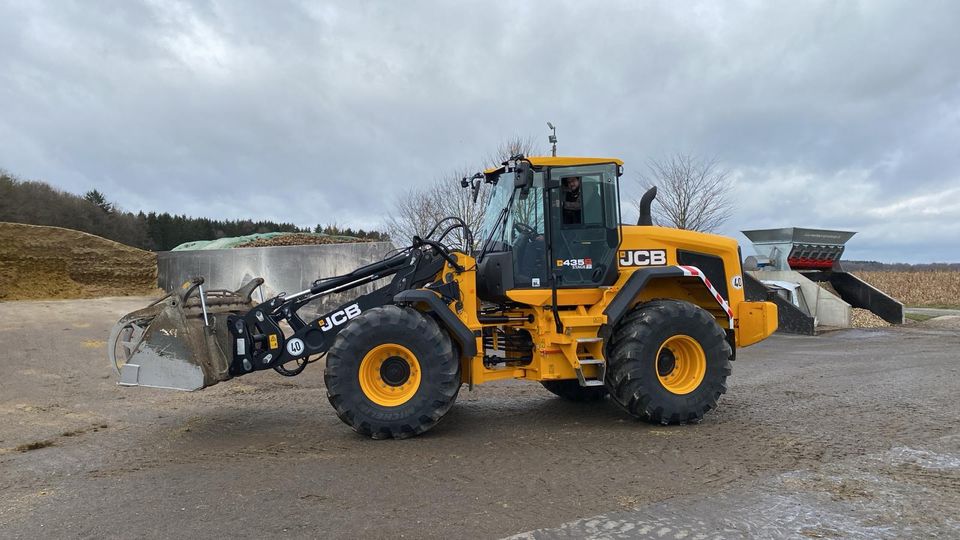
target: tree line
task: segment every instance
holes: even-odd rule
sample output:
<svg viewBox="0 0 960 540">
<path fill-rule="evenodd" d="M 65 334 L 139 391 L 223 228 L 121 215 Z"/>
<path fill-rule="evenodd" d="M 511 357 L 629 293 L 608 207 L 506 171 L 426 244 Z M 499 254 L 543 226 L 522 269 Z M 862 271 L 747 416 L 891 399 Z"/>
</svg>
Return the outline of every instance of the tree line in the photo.
<svg viewBox="0 0 960 540">
<path fill-rule="evenodd" d="M 44 182 L 23 180 L 0 170 L 0 221 L 59 227 L 82 231 L 145 250 L 166 251 L 186 242 L 269 232 L 312 232 L 340 236 L 348 236 L 378 240 L 387 240 L 386 234 L 376 231 L 356 230 L 334 224 L 317 225 L 313 228 L 302 228 L 290 223 L 278 223 L 270 221 L 236 220 L 217 220 L 165 213 L 124 211 L 111 202 L 99 190 L 92 190 L 81 196 L 57 189 Z"/>
</svg>

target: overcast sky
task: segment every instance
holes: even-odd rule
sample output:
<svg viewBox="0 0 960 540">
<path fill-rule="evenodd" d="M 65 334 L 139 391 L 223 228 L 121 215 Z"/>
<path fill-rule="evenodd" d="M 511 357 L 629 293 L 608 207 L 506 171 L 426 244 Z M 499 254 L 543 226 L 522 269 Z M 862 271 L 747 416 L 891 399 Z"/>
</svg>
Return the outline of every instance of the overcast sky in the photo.
<svg viewBox="0 0 960 540">
<path fill-rule="evenodd" d="M 533 136 L 546 147 L 546 120 L 557 125 L 560 154 L 614 156 L 625 160 L 624 197 L 637 195 L 637 175 L 648 158 L 681 152 L 718 159 L 732 173 L 738 211 L 724 231 L 747 243 L 740 229 L 799 226 L 860 231 L 849 243 L 846 258 L 917 262 L 960 260 L 960 2 L 580 2 L 242 2 L 108 1 L 48 2 L 0 0 L 0 169 L 78 193 L 97 187 L 126 210 L 165 211 L 220 218 L 251 218 L 375 227 L 407 186 L 430 182 L 453 168 L 476 166 L 506 137 Z"/>
</svg>

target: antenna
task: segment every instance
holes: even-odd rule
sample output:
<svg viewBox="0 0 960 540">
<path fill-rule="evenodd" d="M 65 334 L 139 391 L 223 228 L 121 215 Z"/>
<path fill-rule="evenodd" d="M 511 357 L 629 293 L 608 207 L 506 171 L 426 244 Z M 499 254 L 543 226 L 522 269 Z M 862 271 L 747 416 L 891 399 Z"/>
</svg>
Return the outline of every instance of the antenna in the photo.
<svg viewBox="0 0 960 540">
<path fill-rule="evenodd" d="M 547 124 L 548 128 L 552 131 L 552 134 L 548 136 L 548 142 L 552 144 L 552 156 L 556 157 L 557 153 L 557 145 L 556 128 L 552 123 L 548 121 Z"/>
</svg>

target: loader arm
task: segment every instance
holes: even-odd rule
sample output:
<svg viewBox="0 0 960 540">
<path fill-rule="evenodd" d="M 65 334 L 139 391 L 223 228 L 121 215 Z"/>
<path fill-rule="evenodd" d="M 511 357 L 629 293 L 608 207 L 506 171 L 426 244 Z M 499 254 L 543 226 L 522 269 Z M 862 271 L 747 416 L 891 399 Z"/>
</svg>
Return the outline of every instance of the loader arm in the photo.
<svg viewBox="0 0 960 540">
<path fill-rule="evenodd" d="M 226 322 L 234 343 L 229 375 L 238 376 L 258 370 L 274 368 L 293 361 L 325 353 L 332 345 L 334 339 L 347 322 L 368 309 L 392 303 L 395 295 L 405 290 L 417 289 L 434 280 L 444 265 L 444 257 L 429 246 L 425 249 L 413 249 L 357 269 L 345 275 L 319 280 L 310 288 L 289 296 L 280 295 L 265 301 L 245 314 L 229 316 Z M 389 283 L 339 306 L 309 322 L 304 321 L 298 312 L 303 306 L 326 295 L 350 290 L 392 276 Z M 283 323 L 289 326 L 293 333 L 285 336 Z"/>
<path fill-rule="evenodd" d="M 108 344 L 109 356 L 120 375 L 120 385 L 196 390 L 255 371 L 271 369 L 288 376 L 299 374 L 313 356 L 326 353 L 345 323 L 369 309 L 393 303 L 396 295 L 403 291 L 420 288 L 437 279 L 450 255 L 444 246 L 430 240 L 415 239 L 414 245 L 394 255 L 343 275 L 319 279 L 309 288 L 290 295 L 283 293 L 257 304 L 251 298 L 251 293 L 264 282 L 259 277 L 236 291 L 203 291 L 203 278 L 196 278 L 186 283 L 182 289 L 159 300 L 147 308 L 124 316 L 114 328 Z M 340 293 L 386 279 L 385 284 L 307 322 L 299 312 L 304 306 L 329 294 Z"/>
</svg>

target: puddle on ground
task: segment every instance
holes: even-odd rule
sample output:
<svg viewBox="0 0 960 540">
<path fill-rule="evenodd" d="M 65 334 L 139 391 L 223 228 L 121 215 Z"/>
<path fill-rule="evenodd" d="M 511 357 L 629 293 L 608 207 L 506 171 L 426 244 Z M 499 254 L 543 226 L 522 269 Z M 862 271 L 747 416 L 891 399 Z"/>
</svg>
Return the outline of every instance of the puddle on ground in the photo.
<svg viewBox="0 0 960 540">
<path fill-rule="evenodd" d="M 885 453 L 868 455 L 823 465 L 814 470 L 796 470 L 772 477 L 755 484 L 743 484 L 713 493 L 681 497 L 624 511 L 613 512 L 564 524 L 556 528 L 531 531 L 510 538 L 524 540 L 540 540 L 558 538 L 614 539 L 621 538 L 674 538 L 697 539 L 730 538 L 836 537 L 862 539 L 917 537 L 956 537 L 960 531 L 960 520 L 955 513 L 960 504 L 960 453 L 894 446 Z M 943 439 L 947 447 L 953 446 L 949 439 Z"/>
</svg>

